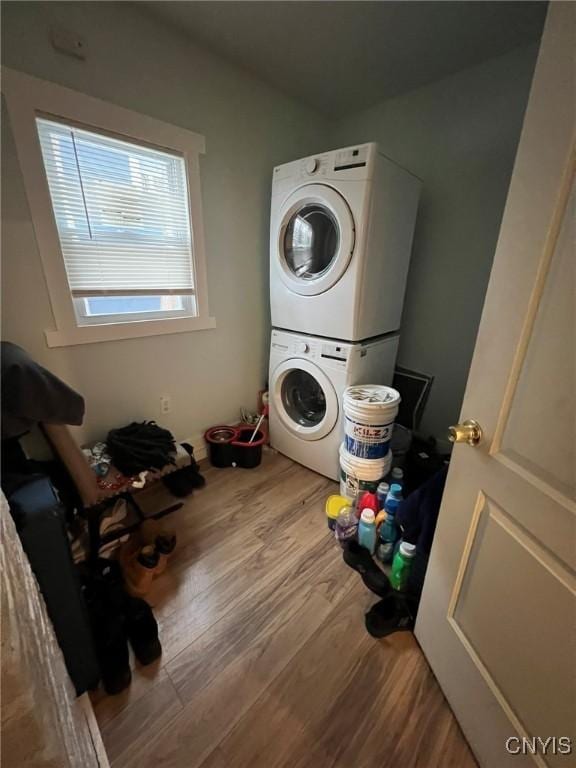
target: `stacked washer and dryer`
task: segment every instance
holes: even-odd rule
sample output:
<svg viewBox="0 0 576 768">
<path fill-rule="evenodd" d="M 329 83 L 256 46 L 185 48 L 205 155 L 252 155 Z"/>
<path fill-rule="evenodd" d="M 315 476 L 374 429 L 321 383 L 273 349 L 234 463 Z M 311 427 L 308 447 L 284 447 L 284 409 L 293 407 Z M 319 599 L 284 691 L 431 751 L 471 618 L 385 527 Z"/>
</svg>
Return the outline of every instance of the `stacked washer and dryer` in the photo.
<svg viewBox="0 0 576 768">
<path fill-rule="evenodd" d="M 270 284 L 272 327 L 269 378 L 271 444 L 274 449 L 307 467 L 335 480 L 339 477 L 339 446 L 343 438 L 342 394 L 347 386 L 364 383 L 391 385 L 399 340 L 399 330 L 421 182 L 378 151 L 377 144 L 368 143 L 298 160 L 273 169 L 270 241 Z"/>
</svg>

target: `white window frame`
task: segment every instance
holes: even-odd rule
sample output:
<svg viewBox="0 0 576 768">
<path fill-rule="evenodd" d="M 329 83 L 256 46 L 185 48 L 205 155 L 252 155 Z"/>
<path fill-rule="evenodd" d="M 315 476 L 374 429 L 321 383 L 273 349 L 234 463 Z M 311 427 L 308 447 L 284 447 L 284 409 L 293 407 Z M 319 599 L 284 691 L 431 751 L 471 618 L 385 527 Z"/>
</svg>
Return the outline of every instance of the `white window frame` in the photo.
<svg viewBox="0 0 576 768">
<path fill-rule="evenodd" d="M 91 315 L 88 313 L 85 305 L 90 299 L 95 297 L 73 298 L 78 327 L 83 327 L 93 325 L 101 325 L 107 323 L 115 323 L 138 322 L 142 320 L 153 320 L 164 319 L 197 317 L 194 313 L 195 301 L 196 296 L 183 294 L 177 294 L 183 304 L 183 309 L 169 310 L 164 309 L 144 311 L 126 312 L 119 314 L 112 313 Z M 133 314 L 133 320 L 129 319 Z"/>
<path fill-rule="evenodd" d="M 2 67 L 1 72 L 1 89 L 5 98 L 11 125 L 55 322 L 56 330 L 44 330 L 48 347 L 56 347 L 208 329 L 216 327 L 216 321 L 209 313 L 199 162 L 199 156 L 205 153 L 205 141 L 203 136 L 67 88 Z M 134 142 L 139 142 L 180 154 L 185 161 L 188 180 L 190 221 L 193 243 L 192 253 L 197 316 L 112 322 L 78 325 L 63 258 L 35 121 L 38 114 L 83 125 L 88 130 L 100 130 Z"/>
</svg>

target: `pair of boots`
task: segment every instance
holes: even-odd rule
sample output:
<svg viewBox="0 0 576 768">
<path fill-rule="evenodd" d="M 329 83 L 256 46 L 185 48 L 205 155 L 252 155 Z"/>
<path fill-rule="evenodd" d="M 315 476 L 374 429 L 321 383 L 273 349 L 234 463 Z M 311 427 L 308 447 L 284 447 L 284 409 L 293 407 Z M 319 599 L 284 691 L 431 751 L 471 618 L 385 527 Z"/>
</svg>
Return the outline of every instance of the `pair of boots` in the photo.
<svg viewBox="0 0 576 768">
<path fill-rule="evenodd" d="M 137 532 L 120 548 L 119 559 L 124 575 L 127 590 L 133 597 L 144 597 L 150 590 L 153 580 L 165 570 L 169 559 L 176 546 L 176 537 L 174 532 L 164 521 L 151 519 L 145 521 Z"/>
<path fill-rule="evenodd" d="M 145 665 L 152 663 L 161 655 L 161 647 L 158 636 L 158 627 L 150 606 L 143 600 L 128 595 L 125 590 L 120 567 L 116 561 L 99 557 L 95 562 L 81 562 L 78 567 L 82 589 L 87 606 L 104 688 L 109 695 L 117 694 L 131 683 L 128 643 L 129 642 L 139 663 Z"/>
<path fill-rule="evenodd" d="M 377 566 L 369 552 L 355 541 L 346 542 L 343 552 L 344 562 L 359 573 L 366 587 L 381 598 L 365 615 L 365 626 L 370 635 L 377 638 L 382 638 L 399 631 L 410 631 L 414 628 L 417 603 L 408 596 L 398 592 L 392 588 L 386 574 Z"/>
</svg>

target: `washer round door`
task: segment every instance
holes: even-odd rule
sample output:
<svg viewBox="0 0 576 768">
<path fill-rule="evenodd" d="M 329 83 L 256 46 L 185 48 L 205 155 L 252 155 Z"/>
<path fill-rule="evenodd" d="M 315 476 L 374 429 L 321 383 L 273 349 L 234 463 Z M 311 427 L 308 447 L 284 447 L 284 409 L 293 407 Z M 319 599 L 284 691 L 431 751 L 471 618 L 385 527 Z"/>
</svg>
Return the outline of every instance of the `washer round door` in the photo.
<svg viewBox="0 0 576 768">
<path fill-rule="evenodd" d="M 281 362 L 274 371 L 270 387 L 275 408 L 281 421 L 289 431 L 305 440 L 318 440 L 329 434 L 337 423 L 339 411 L 338 399 L 333 386 L 322 370 L 308 360 L 298 359 L 291 359 Z"/>
<path fill-rule="evenodd" d="M 277 256 L 281 268 L 280 275 L 286 286 L 296 293 L 304 295 L 315 295 L 325 292 L 337 282 L 348 267 L 354 247 L 355 237 L 355 228 L 352 214 L 344 198 L 332 188 L 322 184 L 310 184 L 297 189 L 286 200 L 279 211 L 277 246 Z"/>
</svg>

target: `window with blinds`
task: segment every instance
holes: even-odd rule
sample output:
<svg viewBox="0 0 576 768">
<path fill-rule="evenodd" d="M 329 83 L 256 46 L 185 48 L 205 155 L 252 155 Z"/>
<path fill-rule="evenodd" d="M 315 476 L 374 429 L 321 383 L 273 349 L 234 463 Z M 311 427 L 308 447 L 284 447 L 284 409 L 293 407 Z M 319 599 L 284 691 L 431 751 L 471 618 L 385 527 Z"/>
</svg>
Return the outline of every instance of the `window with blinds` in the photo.
<svg viewBox="0 0 576 768">
<path fill-rule="evenodd" d="M 196 315 L 192 238 L 186 166 L 183 156 L 42 117 L 37 117 L 36 121 L 50 194 L 68 280 L 79 322 L 85 324 Z"/>
</svg>

